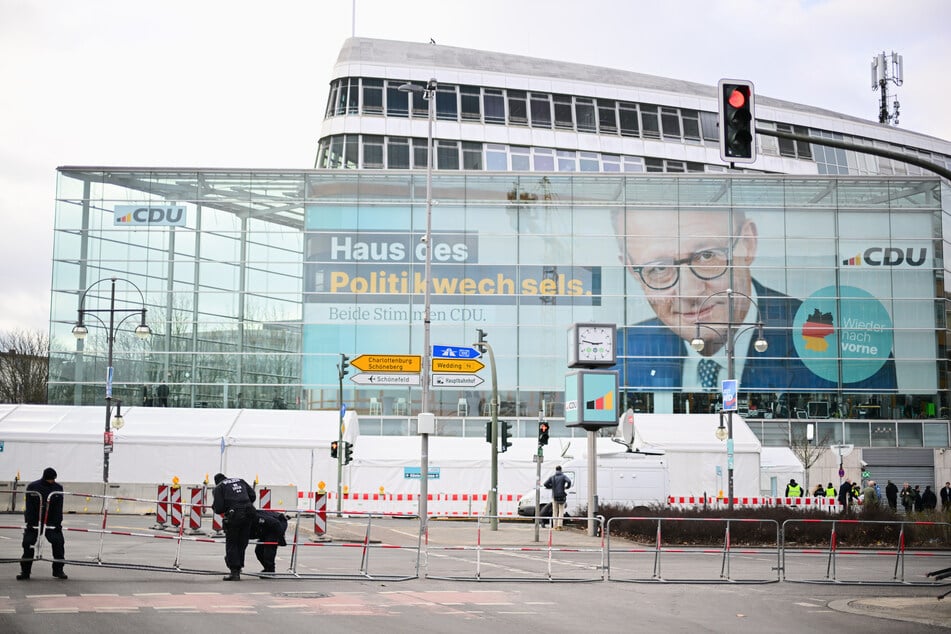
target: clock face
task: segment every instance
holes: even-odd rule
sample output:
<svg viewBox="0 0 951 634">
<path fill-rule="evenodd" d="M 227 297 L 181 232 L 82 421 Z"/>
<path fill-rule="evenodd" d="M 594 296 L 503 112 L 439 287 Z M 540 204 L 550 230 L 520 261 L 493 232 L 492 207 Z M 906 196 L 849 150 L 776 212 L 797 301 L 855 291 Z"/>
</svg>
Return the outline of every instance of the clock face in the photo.
<svg viewBox="0 0 951 634">
<path fill-rule="evenodd" d="M 612 328 L 603 326 L 579 326 L 577 330 L 577 356 L 579 361 L 612 361 L 614 357 L 614 332 Z"/>
</svg>

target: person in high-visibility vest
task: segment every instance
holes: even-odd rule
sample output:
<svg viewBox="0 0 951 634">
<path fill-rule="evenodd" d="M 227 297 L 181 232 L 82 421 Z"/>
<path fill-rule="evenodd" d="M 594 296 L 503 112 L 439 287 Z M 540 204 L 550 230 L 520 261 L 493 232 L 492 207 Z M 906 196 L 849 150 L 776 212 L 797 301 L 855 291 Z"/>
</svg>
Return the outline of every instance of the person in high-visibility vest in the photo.
<svg viewBox="0 0 951 634">
<path fill-rule="evenodd" d="M 794 480 L 796 479 L 791 479 L 789 483 L 786 487 L 785 493 L 785 497 L 802 497 L 803 493 L 803 488 Z"/>
<path fill-rule="evenodd" d="M 826 488 L 826 497 L 831 498 L 837 498 L 837 490 L 830 481 Z"/>
</svg>

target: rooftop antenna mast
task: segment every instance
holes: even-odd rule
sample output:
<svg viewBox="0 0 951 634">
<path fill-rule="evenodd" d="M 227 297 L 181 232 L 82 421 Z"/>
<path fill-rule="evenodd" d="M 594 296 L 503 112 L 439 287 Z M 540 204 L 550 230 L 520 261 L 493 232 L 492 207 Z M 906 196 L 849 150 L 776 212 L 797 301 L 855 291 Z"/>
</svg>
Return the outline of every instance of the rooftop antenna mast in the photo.
<svg viewBox="0 0 951 634">
<path fill-rule="evenodd" d="M 889 111 L 888 82 L 894 83 L 897 87 L 903 85 L 903 56 L 893 52 L 888 56 L 883 52 L 873 58 L 871 65 L 871 78 L 872 90 L 880 90 L 879 122 L 886 125 L 890 122 L 897 126 L 899 122 L 899 102 L 896 98 L 891 105 L 893 110 Z"/>
</svg>

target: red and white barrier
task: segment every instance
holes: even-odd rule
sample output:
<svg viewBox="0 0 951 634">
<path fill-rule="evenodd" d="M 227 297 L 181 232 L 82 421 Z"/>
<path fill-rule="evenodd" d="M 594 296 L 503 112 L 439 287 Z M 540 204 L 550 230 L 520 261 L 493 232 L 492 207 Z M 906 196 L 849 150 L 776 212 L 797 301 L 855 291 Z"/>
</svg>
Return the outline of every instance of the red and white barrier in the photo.
<svg viewBox="0 0 951 634">
<path fill-rule="evenodd" d="M 816 497 L 733 497 L 734 507 L 784 507 L 815 508 L 825 510 L 839 510 L 840 506 L 836 498 Z M 729 505 L 729 499 L 725 497 L 701 496 L 668 496 L 668 506 L 688 508 L 707 506 L 720 507 Z"/>
<path fill-rule="evenodd" d="M 271 488 L 260 488 L 258 493 L 259 509 L 264 510 L 271 510 Z"/>
<path fill-rule="evenodd" d="M 201 523 L 205 500 L 205 486 L 197 486 L 190 489 L 189 527 L 190 535 L 201 534 Z"/>
<path fill-rule="evenodd" d="M 315 503 L 314 526 L 314 534 L 319 537 L 324 535 L 327 530 L 326 503 L 327 497 L 326 493 L 317 492 L 314 497 Z"/>
<path fill-rule="evenodd" d="M 157 490 L 156 519 L 156 524 L 151 528 L 156 529 L 162 529 L 166 528 L 168 521 L 169 486 L 165 484 L 159 484 Z"/>
<path fill-rule="evenodd" d="M 171 511 L 170 515 L 171 525 L 176 528 L 181 527 L 183 522 L 183 512 L 181 498 L 182 491 L 180 486 L 174 485 L 170 489 L 169 502 Z"/>
</svg>

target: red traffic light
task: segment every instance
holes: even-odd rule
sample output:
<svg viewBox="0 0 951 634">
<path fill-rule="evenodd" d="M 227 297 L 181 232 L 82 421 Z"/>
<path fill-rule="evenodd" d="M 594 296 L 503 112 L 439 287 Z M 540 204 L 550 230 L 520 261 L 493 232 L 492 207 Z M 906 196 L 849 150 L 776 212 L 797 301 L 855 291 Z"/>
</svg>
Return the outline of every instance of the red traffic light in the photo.
<svg viewBox="0 0 951 634">
<path fill-rule="evenodd" d="M 733 90 L 728 99 L 728 103 L 735 108 L 739 108 L 743 107 L 746 103 L 747 99 L 747 95 L 741 88 L 737 88 Z"/>
</svg>

